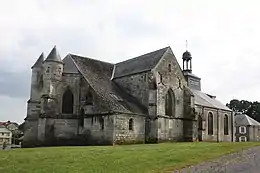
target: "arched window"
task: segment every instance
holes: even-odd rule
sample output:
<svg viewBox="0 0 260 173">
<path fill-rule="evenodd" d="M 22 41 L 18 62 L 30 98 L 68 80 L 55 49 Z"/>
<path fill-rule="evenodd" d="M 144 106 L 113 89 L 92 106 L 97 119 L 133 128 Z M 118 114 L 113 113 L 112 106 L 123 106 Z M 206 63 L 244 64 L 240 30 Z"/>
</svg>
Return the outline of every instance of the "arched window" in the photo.
<svg viewBox="0 0 260 173">
<path fill-rule="evenodd" d="M 134 123 L 132 117 L 129 121 L 129 130 L 133 130 L 134 128 Z"/>
<path fill-rule="evenodd" d="M 208 135 L 213 135 L 213 115 L 210 111 L 208 114 Z"/>
<path fill-rule="evenodd" d="M 83 107 L 80 112 L 79 122 L 79 126 L 84 127 L 84 117 L 85 113 Z"/>
<path fill-rule="evenodd" d="M 168 71 L 171 72 L 171 64 L 168 64 Z"/>
<path fill-rule="evenodd" d="M 224 117 L 224 135 L 228 135 L 229 134 L 228 121 L 228 117 L 226 114 Z"/>
<path fill-rule="evenodd" d="M 50 71 L 50 67 L 47 67 L 46 73 L 49 73 Z"/>
<path fill-rule="evenodd" d="M 93 96 L 91 92 L 88 92 L 86 95 L 85 100 L 85 104 L 88 105 L 93 105 Z"/>
<path fill-rule="evenodd" d="M 203 130 L 203 122 L 201 116 L 199 114 L 198 119 L 198 128 L 199 130 Z"/>
<path fill-rule="evenodd" d="M 62 113 L 71 114 L 73 114 L 73 103 L 74 101 L 73 94 L 70 89 L 67 89 L 65 93 L 63 94 L 62 103 Z"/>
<path fill-rule="evenodd" d="M 151 80 L 153 81 L 149 81 L 149 89 L 152 90 L 156 90 L 157 89 L 157 85 L 155 80 Z"/>
<path fill-rule="evenodd" d="M 104 119 L 105 118 L 101 117 L 99 119 L 100 126 L 102 131 L 104 130 Z"/>
<path fill-rule="evenodd" d="M 175 114 L 175 99 L 173 91 L 170 89 L 169 89 L 166 95 L 165 100 L 165 115 L 172 116 L 176 115 Z"/>
</svg>

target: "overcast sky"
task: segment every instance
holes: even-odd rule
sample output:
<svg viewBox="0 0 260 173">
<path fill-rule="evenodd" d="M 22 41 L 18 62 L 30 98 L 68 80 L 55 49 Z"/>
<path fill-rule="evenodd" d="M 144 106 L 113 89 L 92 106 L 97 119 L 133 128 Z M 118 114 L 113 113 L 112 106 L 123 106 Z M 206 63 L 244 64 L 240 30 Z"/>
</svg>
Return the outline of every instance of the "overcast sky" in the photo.
<svg viewBox="0 0 260 173">
<path fill-rule="evenodd" d="M 260 60 L 259 38 L 260 34 L 260 13 L 257 1 L 221 0 L 216 1 L 202 0 L 159 0 L 150 0 L 144 1 L 132 0 L 37 0 L 9 0 L 0 2 L 0 121 L 12 120 L 21 123 L 26 115 L 26 102 L 29 98 L 31 70 L 30 68 L 43 51 L 46 56 L 55 44 L 63 58 L 67 53 L 73 53 L 115 63 L 124 60 L 168 46 L 170 46 L 178 60 L 181 64 L 181 56 L 185 49 L 185 40 L 188 39 L 188 49 L 193 57 L 193 73 L 202 78 L 202 91 L 215 95 L 224 104 L 234 98 L 254 101 L 259 100 L 260 76 L 259 70 Z"/>
</svg>

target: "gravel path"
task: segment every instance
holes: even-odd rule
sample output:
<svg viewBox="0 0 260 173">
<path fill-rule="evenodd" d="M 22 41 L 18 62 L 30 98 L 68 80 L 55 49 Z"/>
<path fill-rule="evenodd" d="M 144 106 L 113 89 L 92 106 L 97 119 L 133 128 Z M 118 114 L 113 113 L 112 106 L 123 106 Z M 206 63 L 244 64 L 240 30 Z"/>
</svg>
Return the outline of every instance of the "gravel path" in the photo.
<svg viewBox="0 0 260 173">
<path fill-rule="evenodd" d="M 240 152 L 227 155 L 224 156 L 212 161 L 204 162 L 203 163 L 185 168 L 179 171 L 173 171 L 173 173 L 260 173 L 260 147 L 255 147 L 250 149 Z"/>
</svg>

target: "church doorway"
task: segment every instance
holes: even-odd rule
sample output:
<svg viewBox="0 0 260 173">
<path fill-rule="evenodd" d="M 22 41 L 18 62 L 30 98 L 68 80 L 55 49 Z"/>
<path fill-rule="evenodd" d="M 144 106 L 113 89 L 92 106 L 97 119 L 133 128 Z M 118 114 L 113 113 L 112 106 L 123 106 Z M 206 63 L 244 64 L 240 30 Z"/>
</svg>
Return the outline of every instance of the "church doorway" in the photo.
<svg viewBox="0 0 260 173">
<path fill-rule="evenodd" d="M 202 141 L 202 136 L 203 126 L 203 122 L 201 117 L 199 114 L 198 119 L 198 140 L 201 141 Z"/>
</svg>

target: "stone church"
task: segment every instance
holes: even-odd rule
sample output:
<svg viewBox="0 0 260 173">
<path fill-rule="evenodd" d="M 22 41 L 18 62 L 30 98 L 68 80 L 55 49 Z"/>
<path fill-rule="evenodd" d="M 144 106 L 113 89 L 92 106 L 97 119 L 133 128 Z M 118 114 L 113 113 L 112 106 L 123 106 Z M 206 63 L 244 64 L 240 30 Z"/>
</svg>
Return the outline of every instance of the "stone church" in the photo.
<svg viewBox="0 0 260 173">
<path fill-rule="evenodd" d="M 192 55 L 187 51 L 183 53 L 183 69 L 179 64 L 170 47 L 163 48 L 125 61 L 114 64 L 72 54 L 69 54 L 62 60 L 55 46 L 45 59 L 43 52 L 32 67 L 31 90 L 27 113 L 25 120 L 25 129 L 22 147 L 50 146 L 61 145 L 106 145 L 140 143 L 158 143 L 168 141 L 233 141 L 233 118 L 232 111 L 218 101 L 212 96 L 201 91 L 200 78 L 192 74 Z"/>
</svg>

